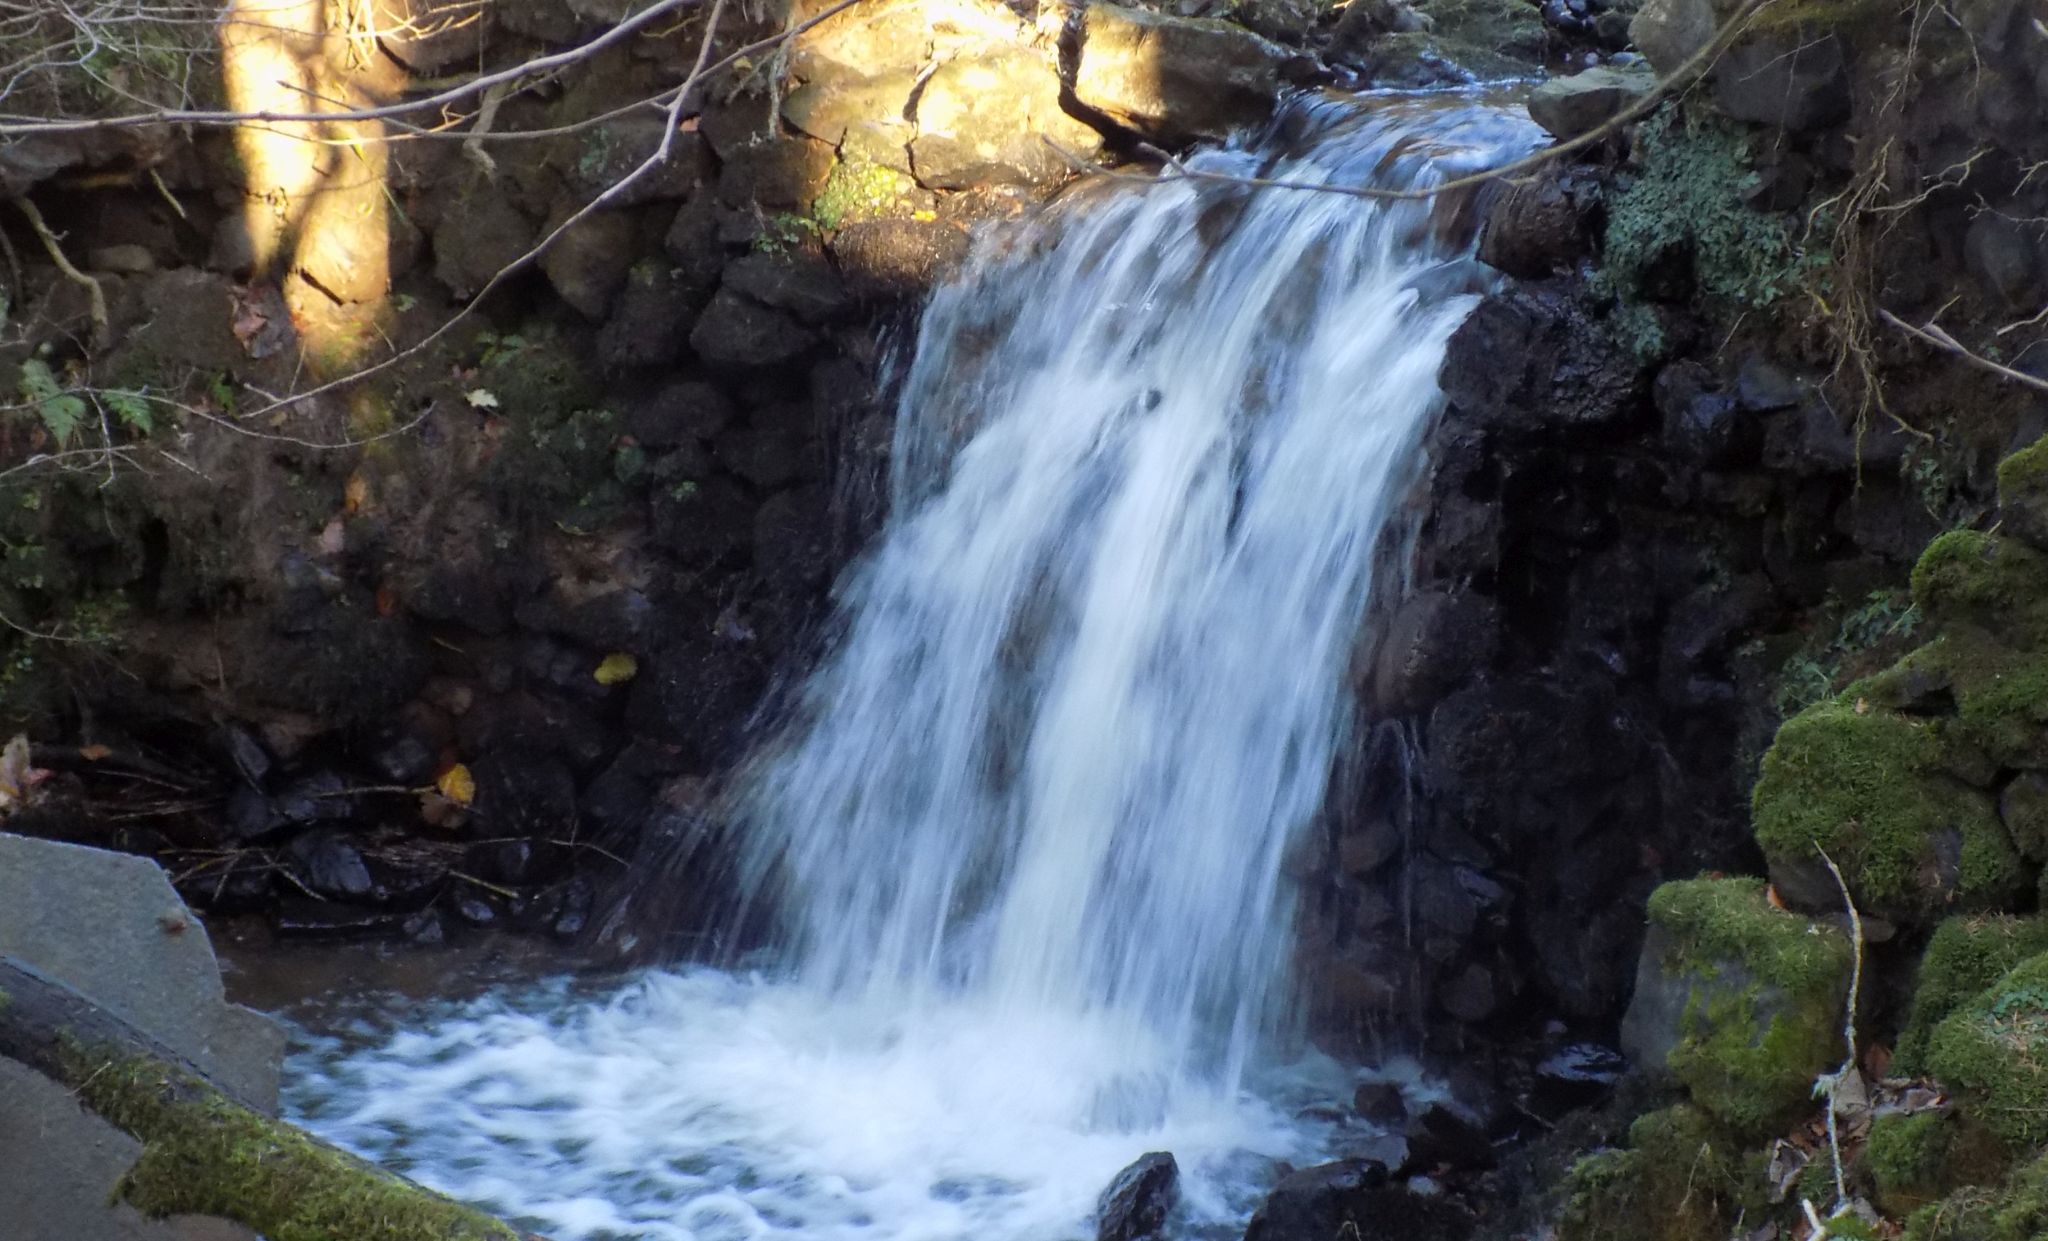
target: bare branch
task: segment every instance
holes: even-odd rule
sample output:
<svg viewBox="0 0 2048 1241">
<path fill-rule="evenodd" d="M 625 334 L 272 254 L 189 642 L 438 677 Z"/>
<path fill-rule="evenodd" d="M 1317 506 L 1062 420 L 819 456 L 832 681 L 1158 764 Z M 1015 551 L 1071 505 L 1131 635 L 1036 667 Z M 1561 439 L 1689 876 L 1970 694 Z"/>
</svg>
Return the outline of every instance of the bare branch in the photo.
<svg viewBox="0 0 2048 1241">
<path fill-rule="evenodd" d="M 1943 328 L 1931 322 L 1921 326 L 1915 326 L 1907 323 L 1888 310 L 1881 309 L 1877 312 L 1882 320 L 1923 342 L 1955 355 L 1971 365 L 2038 391 L 2048 392 L 2048 381 L 1994 361 L 1968 349 Z"/>
<path fill-rule="evenodd" d="M 59 239 L 47 224 L 38 208 L 24 195 L 15 195 L 13 201 L 26 218 L 54 264 L 65 277 L 88 290 L 92 318 L 96 326 L 103 328 L 108 324 L 108 313 L 104 293 L 98 281 L 77 268 L 63 252 Z"/>
</svg>

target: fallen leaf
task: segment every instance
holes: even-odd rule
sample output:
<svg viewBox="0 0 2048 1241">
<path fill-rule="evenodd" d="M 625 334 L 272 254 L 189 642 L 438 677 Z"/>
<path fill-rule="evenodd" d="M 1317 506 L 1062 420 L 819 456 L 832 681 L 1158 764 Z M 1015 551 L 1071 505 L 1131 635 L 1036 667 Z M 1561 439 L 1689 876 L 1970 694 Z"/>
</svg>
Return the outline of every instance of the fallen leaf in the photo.
<svg viewBox="0 0 2048 1241">
<path fill-rule="evenodd" d="M 344 526 L 339 518 L 330 521 L 323 529 L 319 539 L 319 549 L 322 554 L 330 556 L 338 556 L 345 550 L 346 542 Z"/>
<path fill-rule="evenodd" d="M 473 802 L 476 792 L 474 778 L 465 764 L 457 763 L 450 766 L 439 775 L 435 785 L 436 791 L 456 806 L 467 807 Z"/>
<path fill-rule="evenodd" d="M 355 514 L 363 508 L 368 498 L 368 483 L 360 472 L 351 474 L 344 488 L 344 513 Z"/>
<path fill-rule="evenodd" d="M 469 405 L 476 408 L 491 409 L 496 409 L 500 407 L 499 399 L 489 390 L 479 388 L 468 391 L 464 396 Z"/>
<path fill-rule="evenodd" d="M 594 672 L 594 679 L 601 685 L 615 685 L 631 680 L 637 673 L 637 660 L 631 655 L 620 651 L 604 656 Z"/>
<path fill-rule="evenodd" d="M 110 748 L 102 744 L 93 744 L 80 747 L 78 753 L 84 759 L 91 762 L 97 762 L 110 756 L 112 752 Z"/>
<path fill-rule="evenodd" d="M 1769 884 L 1766 889 L 1767 902 L 1771 908 L 1783 912 L 1788 912 L 1788 907 L 1774 884 Z"/>
<path fill-rule="evenodd" d="M 375 604 L 377 614 L 381 617 L 389 617 L 395 614 L 398 608 L 398 600 L 395 591 L 388 585 L 380 585 L 375 592 Z"/>
</svg>

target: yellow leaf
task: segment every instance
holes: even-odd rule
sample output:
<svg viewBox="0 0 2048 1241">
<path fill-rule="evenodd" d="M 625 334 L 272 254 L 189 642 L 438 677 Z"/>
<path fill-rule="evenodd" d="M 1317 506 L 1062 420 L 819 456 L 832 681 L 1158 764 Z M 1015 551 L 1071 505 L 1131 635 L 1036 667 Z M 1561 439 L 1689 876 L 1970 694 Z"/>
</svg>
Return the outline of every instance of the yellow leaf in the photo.
<svg viewBox="0 0 2048 1241">
<path fill-rule="evenodd" d="M 353 473 L 347 481 L 344 490 L 344 511 L 349 514 L 354 514 L 363 509 L 368 499 L 368 483 L 361 473 Z"/>
<path fill-rule="evenodd" d="M 441 795 L 457 805 L 466 807 L 472 803 L 476 792 L 474 778 L 466 765 L 458 763 L 452 765 L 437 778 L 436 789 Z"/>
<path fill-rule="evenodd" d="M 600 685 L 615 685 L 632 679 L 637 674 L 637 661 L 632 655 L 624 653 L 612 653 L 603 658 L 595 670 L 594 678 Z"/>
<path fill-rule="evenodd" d="M 112 752 L 110 748 L 102 744 L 91 744 L 79 748 L 79 755 L 87 761 L 96 762 L 111 756 Z"/>
</svg>

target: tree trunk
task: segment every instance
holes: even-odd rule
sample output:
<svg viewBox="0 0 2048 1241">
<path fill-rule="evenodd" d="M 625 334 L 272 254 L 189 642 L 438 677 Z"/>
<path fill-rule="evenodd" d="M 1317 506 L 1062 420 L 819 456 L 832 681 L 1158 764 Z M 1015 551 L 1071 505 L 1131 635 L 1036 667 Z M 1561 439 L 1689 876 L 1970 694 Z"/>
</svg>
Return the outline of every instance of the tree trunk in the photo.
<svg viewBox="0 0 2048 1241">
<path fill-rule="evenodd" d="M 0 1056 L 17 1061 L 66 1087 L 90 1110 L 144 1143 L 143 1154 L 118 1187 L 120 1196 L 148 1216 L 207 1215 L 242 1223 L 275 1241 L 529 1241 L 522 1232 L 311 1137 L 233 1098 L 176 1053 L 73 991 L 10 958 L 0 956 Z"/>
</svg>

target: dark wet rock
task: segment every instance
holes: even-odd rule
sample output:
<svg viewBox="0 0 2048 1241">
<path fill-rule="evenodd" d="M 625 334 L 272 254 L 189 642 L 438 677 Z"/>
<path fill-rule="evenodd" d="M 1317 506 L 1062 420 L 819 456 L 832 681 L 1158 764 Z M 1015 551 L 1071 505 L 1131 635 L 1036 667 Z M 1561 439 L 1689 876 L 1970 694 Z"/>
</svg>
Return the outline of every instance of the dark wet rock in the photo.
<svg viewBox="0 0 2048 1241">
<path fill-rule="evenodd" d="M 499 912 L 487 899 L 478 895 L 460 895 L 455 898 L 453 905 L 456 915 L 470 925 L 480 927 L 489 926 L 498 920 Z"/>
<path fill-rule="evenodd" d="M 413 945 L 425 947 L 437 946 L 445 942 L 446 932 L 444 920 L 437 910 L 423 909 L 408 916 L 401 925 L 401 931 Z"/>
<path fill-rule="evenodd" d="M 734 417 L 736 411 L 730 399 L 712 385 L 692 380 L 672 380 L 632 407 L 626 417 L 626 429 L 643 448 L 658 451 L 716 436 Z"/>
<path fill-rule="evenodd" d="M 1484 1023 L 1498 1011 L 1501 997 L 1492 972 L 1486 966 L 1473 962 L 1439 986 L 1436 995 L 1438 1003 L 1452 1018 L 1469 1025 Z"/>
<path fill-rule="evenodd" d="M 249 785 L 260 786 L 272 769 L 272 757 L 250 730 L 238 724 L 228 723 L 220 728 L 220 740 L 230 765 Z"/>
<path fill-rule="evenodd" d="M 1391 1081 L 1362 1082 L 1354 1093 L 1353 1108 L 1360 1116 L 1376 1124 L 1395 1125 L 1406 1119 L 1406 1103 L 1400 1087 Z"/>
<path fill-rule="evenodd" d="M 985 53 L 948 60 L 932 73 L 919 92 L 916 108 L 917 135 L 909 146 L 916 180 L 933 189 L 964 189 L 977 186 L 1050 184 L 1066 177 L 1072 169 L 1047 138 L 1087 159 L 1101 147 L 1101 137 L 1092 128 L 1066 115 L 1060 104 L 1060 81 L 1051 59 L 1024 47 L 999 47 Z"/>
<path fill-rule="evenodd" d="M 1159 1236 L 1179 1197 L 1179 1170 L 1173 1155 L 1167 1152 L 1155 1152 L 1144 1155 L 1117 1174 L 1098 1199 L 1096 1210 L 1097 1241 L 1142 1241 Z"/>
<path fill-rule="evenodd" d="M 535 226 L 506 196 L 484 179 L 479 178 L 449 204 L 448 215 L 461 221 L 460 226 L 436 228 L 431 234 L 435 276 L 456 298 L 467 298 L 479 292 L 491 278 L 522 256 L 535 239 Z"/>
<path fill-rule="evenodd" d="M 1600 1043 L 1573 1043 L 1558 1049 L 1538 1063 L 1535 1070 L 1530 1099 L 1531 1105 L 1543 1115 L 1556 1115 L 1568 1110 L 1591 1105 L 1604 1096 L 1628 1069 L 1627 1061 L 1620 1051 Z"/>
<path fill-rule="evenodd" d="M 835 530 L 830 492 L 822 487 L 805 487 L 779 493 L 763 504 L 756 519 L 754 539 L 756 567 L 765 579 L 788 588 L 817 588 L 829 582 L 837 568 Z"/>
<path fill-rule="evenodd" d="M 1591 252 L 1591 239 L 1588 218 L 1593 196 L 1589 183 L 1569 173 L 1548 172 L 1510 183 L 1489 207 L 1479 249 L 1480 260 L 1510 275 L 1526 279 L 1540 279 L 1573 267 Z"/>
<path fill-rule="evenodd" d="M 657 153 L 667 127 L 662 118 L 654 115 L 615 117 L 564 140 L 572 146 L 563 163 L 570 188 L 581 204 L 624 184 L 606 203 L 618 209 L 664 199 L 681 199 L 692 193 L 706 178 L 710 165 L 708 145 L 700 134 L 680 130 L 671 138 L 669 156 L 626 184 L 626 178 Z"/>
<path fill-rule="evenodd" d="M 1322 1241 L 1355 1231 L 1362 1241 L 1463 1241 L 1472 1227 L 1471 1215 L 1463 1207 L 1449 1201 L 1415 1194 L 1405 1187 L 1389 1184 L 1384 1165 L 1364 1160 L 1345 1160 L 1301 1170 L 1284 1178 L 1269 1195 L 1247 1227 L 1244 1241 Z"/>
<path fill-rule="evenodd" d="M 1324 10 L 1317 0 L 1242 0 L 1231 9 L 1231 18 L 1255 33 L 1284 46 L 1296 45 L 1304 41 Z"/>
<path fill-rule="evenodd" d="M 1664 441 L 1686 460 L 1708 467 L 1722 468 L 1749 463 L 1762 446 L 1764 423 L 1745 407 L 1737 393 L 1720 391 L 1714 376 L 1703 364 L 1688 360 L 1675 363 L 1660 372 L 1653 386 L 1655 403 L 1663 420 Z"/>
<path fill-rule="evenodd" d="M 700 769 L 725 754 L 736 731 L 754 705 L 766 679 L 760 669 L 732 644 L 705 636 L 689 635 L 646 660 L 633 682 L 626 710 L 626 723 L 636 736 L 676 748 L 681 759 Z"/>
<path fill-rule="evenodd" d="M 1286 50 L 1238 26 L 1220 21 L 1184 18 L 1100 2 L 1088 7 L 1083 15 L 1071 86 L 1078 102 L 1149 139 L 1170 144 L 1227 137 L 1231 132 L 1263 121 L 1271 114 L 1281 86 L 1281 66 L 1289 59 Z"/>
<path fill-rule="evenodd" d="M 1549 78 L 1530 92 L 1527 103 L 1530 118 L 1555 137 L 1565 141 L 1591 132 L 1641 100 L 1655 86 L 1657 74 L 1645 67 L 1596 66 L 1570 76 Z"/>
<path fill-rule="evenodd" d="M 686 565 L 721 561 L 751 546 L 756 505 L 737 481 L 713 476 L 699 481 L 684 480 L 656 491 L 651 498 L 651 528 L 656 543 Z"/>
<path fill-rule="evenodd" d="M 543 752 L 518 752 L 508 748 L 488 753 L 470 765 L 476 784 L 475 811 L 472 833 L 488 838 L 517 837 L 538 841 L 575 839 L 576 828 L 576 790 L 573 776 L 564 762 Z"/>
<path fill-rule="evenodd" d="M 1411 714 L 1430 706 L 1487 665 L 1496 645 L 1498 622 L 1491 601 L 1481 596 L 1429 589 L 1403 600 L 1388 623 L 1372 664 L 1366 702 L 1375 719 Z"/>
<path fill-rule="evenodd" d="M 824 184 L 835 157 L 830 147 L 810 139 L 776 137 L 741 146 L 725 154 L 717 190 L 718 200 L 731 208 L 800 211 L 808 209 Z"/>
<path fill-rule="evenodd" d="M 549 924 L 549 930 L 558 940 L 572 940 L 582 935 L 588 926 L 594 903 L 594 893 L 590 878 L 579 875 L 570 879 L 562 888 L 559 904 Z"/>
<path fill-rule="evenodd" d="M 540 266 L 559 297 L 590 320 L 602 320 L 625 282 L 634 261 L 635 220 L 627 213 L 607 209 L 597 211 L 567 229 L 540 259 Z M 550 231 L 564 221 L 550 220 Z"/>
<path fill-rule="evenodd" d="M 1485 426 L 1521 432 L 1613 422 L 1633 410 L 1644 384 L 1641 366 L 1568 298 L 1550 291 L 1524 288 L 1488 297 L 1453 334 L 1439 380 L 1450 400 Z"/>
<path fill-rule="evenodd" d="M 1815 36 L 1804 30 L 1773 37 L 1755 37 L 1739 42 L 1723 54 L 1714 71 L 1714 105 L 1725 114 L 1740 121 L 1777 126 L 1794 131 L 1809 130 L 1843 118 L 1848 112 L 1849 97 L 1845 58 L 1840 41 L 1832 32 Z"/>
<path fill-rule="evenodd" d="M 816 341 L 816 335 L 790 315 L 760 304 L 730 289 L 721 289 L 700 317 L 688 340 L 692 348 L 707 363 L 726 368 L 758 368 L 789 361 L 807 351 Z"/>
<path fill-rule="evenodd" d="M 374 885 L 361 853 L 332 829 L 318 829 L 295 836 L 285 850 L 300 881 L 314 893 L 340 900 L 360 900 L 372 895 Z"/>
<path fill-rule="evenodd" d="M 1412 1167 L 1419 1171 L 1445 1167 L 1460 1169 L 1484 1169 L 1495 1165 L 1496 1152 L 1485 1128 L 1452 1104 L 1435 1101 L 1425 1106 L 1415 1117 L 1408 1129 Z"/>
<path fill-rule="evenodd" d="M 2041 300 L 2043 278 L 2048 276 L 2048 227 L 2028 217 L 2035 214 L 2020 203 L 2011 203 L 2001 210 L 1984 210 L 1975 215 L 1965 236 L 1964 255 L 1970 274 L 1979 285 L 1996 295 L 2005 305 L 2016 309 L 2036 307 Z"/>
<path fill-rule="evenodd" d="M 354 813 L 354 798 L 348 793 L 348 782 L 338 771 L 322 770 L 295 777 L 285 784 L 274 797 L 273 804 L 279 816 L 288 822 L 299 823 L 346 819 Z"/>
<path fill-rule="evenodd" d="M 853 223 L 835 233 L 830 246 L 852 293 L 863 300 L 893 300 L 920 296 L 964 262 L 971 246 L 967 235 L 957 224 L 944 220 L 879 219 Z"/>
<path fill-rule="evenodd" d="M 519 838 L 484 841 L 468 847 L 463 856 L 463 871 L 487 882 L 510 886 L 525 886 L 549 880 L 559 875 L 570 859 L 566 849 L 549 841 Z"/>
<path fill-rule="evenodd" d="M 812 428 L 785 419 L 769 421 L 767 425 L 735 427 L 720 435 L 714 449 L 717 462 L 734 475 L 764 489 L 782 488 L 801 481 L 822 481 L 828 472 L 823 443 Z"/>
<path fill-rule="evenodd" d="M 434 747 L 419 733 L 408 728 L 400 727 L 385 731 L 372 742 L 367 754 L 367 760 L 381 779 L 392 784 L 416 786 L 431 780 L 435 773 L 437 755 Z"/>
<path fill-rule="evenodd" d="M 693 320 L 710 298 L 710 290 L 690 279 L 681 269 L 659 260 L 644 260 L 630 269 L 598 338 L 598 351 L 605 364 L 614 368 L 663 365 L 672 362 L 682 352 Z"/>
<path fill-rule="evenodd" d="M 811 251 L 791 250 L 778 253 L 754 253 L 734 260 L 725 267 L 725 286 L 763 305 L 784 310 L 809 323 L 827 322 L 842 316 L 852 303 L 844 283 L 825 256 Z"/>
</svg>

